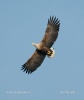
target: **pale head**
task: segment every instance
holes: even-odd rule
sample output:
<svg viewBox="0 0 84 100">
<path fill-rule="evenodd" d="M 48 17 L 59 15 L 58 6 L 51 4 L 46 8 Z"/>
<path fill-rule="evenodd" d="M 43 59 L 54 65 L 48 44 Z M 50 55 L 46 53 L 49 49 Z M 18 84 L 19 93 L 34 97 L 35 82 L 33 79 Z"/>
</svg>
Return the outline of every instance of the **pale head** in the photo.
<svg viewBox="0 0 84 100">
<path fill-rule="evenodd" d="M 39 48 L 39 44 L 33 43 L 31 44 L 36 47 L 38 50 Z"/>
</svg>

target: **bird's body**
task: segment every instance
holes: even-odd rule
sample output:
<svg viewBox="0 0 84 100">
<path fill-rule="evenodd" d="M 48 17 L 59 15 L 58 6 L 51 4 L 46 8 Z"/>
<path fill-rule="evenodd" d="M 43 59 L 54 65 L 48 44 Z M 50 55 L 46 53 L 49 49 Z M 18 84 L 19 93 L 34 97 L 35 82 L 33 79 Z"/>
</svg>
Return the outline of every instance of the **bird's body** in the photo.
<svg viewBox="0 0 84 100">
<path fill-rule="evenodd" d="M 37 50 L 41 52 L 47 54 L 45 55 L 51 56 L 53 52 L 52 48 L 49 48 L 41 43 L 37 44 L 36 43 L 32 43 L 36 48 Z"/>
<path fill-rule="evenodd" d="M 22 70 L 27 71 L 25 72 L 29 74 L 30 73 L 31 73 L 37 69 L 42 63 L 46 56 L 47 55 L 49 57 L 54 57 L 55 52 L 53 48 L 51 48 L 54 43 L 56 40 L 58 36 L 58 33 L 60 25 L 58 18 L 57 18 L 53 16 L 54 17 L 50 17 L 50 19 L 48 21 L 47 27 L 45 33 L 45 34 L 42 40 L 39 44 L 33 43 L 32 44 L 36 47 L 36 51 L 34 53 L 22 67 Z"/>
</svg>

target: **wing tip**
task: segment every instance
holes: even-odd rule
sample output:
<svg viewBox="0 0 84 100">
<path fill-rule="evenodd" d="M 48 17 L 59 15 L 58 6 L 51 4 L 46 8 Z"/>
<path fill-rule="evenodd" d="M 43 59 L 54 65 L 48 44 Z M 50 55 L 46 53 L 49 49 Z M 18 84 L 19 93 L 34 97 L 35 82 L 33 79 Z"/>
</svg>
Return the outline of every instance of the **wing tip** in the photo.
<svg viewBox="0 0 84 100">
<path fill-rule="evenodd" d="M 60 27 L 60 21 L 57 17 L 56 19 L 56 16 L 52 15 L 54 16 L 50 16 L 50 19 L 48 19 L 48 24 L 54 25 Z"/>
<path fill-rule="evenodd" d="M 26 65 L 26 63 L 22 65 L 21 70 L 23 70 L 23 72 L 25 72 L 29 74 L 30 74 L 34 71 L 33 70 L 28 69 Z"/>
</svg>

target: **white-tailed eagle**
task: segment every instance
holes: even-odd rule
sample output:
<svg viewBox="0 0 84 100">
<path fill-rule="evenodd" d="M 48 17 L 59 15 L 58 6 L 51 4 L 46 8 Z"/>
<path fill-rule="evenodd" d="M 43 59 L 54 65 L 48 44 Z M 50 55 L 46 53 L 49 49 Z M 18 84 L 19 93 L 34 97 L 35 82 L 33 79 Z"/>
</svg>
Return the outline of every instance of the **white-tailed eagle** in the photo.
<svg viewBox="0 0 84 100">
<path fill-rule="evenodd" d="M 46 56 L 46 55 L 51 58 L 52 57 L 54 57 L 55 52 L 53 48 L 51 48 L 54 43 L 56 40 L 58 36 L 58 33 L 60 25 L 60 20 L 57 20 L 59 19 L 53 16 L 51 18 L 51 15 L 49 20 L 48 18 L 48 22 L 44 37 L 43 37 L 42 41 L 38 44 L 34 43 L 32 43 L 36 48 L 36 49 L 33 55 L 28 59 L 26 63 L 22 65 L 22 70 L 29 74 L 36 70 L 42 63 L 44 60 Z"/>
</svg>

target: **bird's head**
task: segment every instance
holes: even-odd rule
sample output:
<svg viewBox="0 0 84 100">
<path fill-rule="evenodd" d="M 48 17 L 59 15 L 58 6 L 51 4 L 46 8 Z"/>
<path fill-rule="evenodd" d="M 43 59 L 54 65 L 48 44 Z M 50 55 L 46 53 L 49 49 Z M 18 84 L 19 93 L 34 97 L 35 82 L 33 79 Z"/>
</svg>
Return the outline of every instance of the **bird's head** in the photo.
<svg viewBox="0 0 84 100">
<path fill-rule="evenodd" d="M 38 50 L 39 46 L 39 45 L 35 43 L 32 43 L 32 45 L 36 47 Z"/>
<path fill-rule="evenodd" d="M 32 43 L 32 45 L 36 47 L 36 43 Z"/>
</svg>

